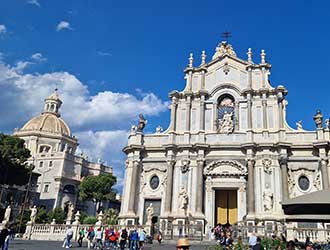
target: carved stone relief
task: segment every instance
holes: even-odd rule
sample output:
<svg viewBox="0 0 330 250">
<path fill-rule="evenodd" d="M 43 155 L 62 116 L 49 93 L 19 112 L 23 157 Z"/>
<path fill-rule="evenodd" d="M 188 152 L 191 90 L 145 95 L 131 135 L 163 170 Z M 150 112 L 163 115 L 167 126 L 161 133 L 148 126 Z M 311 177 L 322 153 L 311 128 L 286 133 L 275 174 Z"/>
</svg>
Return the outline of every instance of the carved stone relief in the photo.
<svg viewBox="0 0 330 250">
<path fill-rule="evenodd" d="M 185 173 L 189 171 L 190 160 L 186 159 L 185 160 L 181 160 L 181 166 L 180 168 L 182 173 Z"/>
<path fill-rule="evenodd" d="M 263 159 L 262 161 L 263 169 L 265 173 L 270 175 L 272 172 L 271 166 L 272 164 L 272 160 L 267 158 L 268 159 Z"/>
</svg>

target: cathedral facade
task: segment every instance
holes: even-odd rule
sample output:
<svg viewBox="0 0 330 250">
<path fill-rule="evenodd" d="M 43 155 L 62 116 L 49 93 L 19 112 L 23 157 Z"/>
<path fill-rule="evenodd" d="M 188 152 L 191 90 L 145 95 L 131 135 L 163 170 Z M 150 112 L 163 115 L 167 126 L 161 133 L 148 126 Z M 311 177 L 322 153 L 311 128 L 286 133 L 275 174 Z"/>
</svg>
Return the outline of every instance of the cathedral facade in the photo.
<svg viewBox="0 0 330 250">
<path fill-rule="evenodd" d="M 271 66 L 266 60 L 265 50 L 261 50 L 260 63 L 254 63 L 251 49 L 248 50 L 246 59 L 242 59 L 237 56 L 231 45 L 222 41 L 217 47 L 211 59 L 207 63 L 205 52 L 201 53 L 201 59 L 197 66 L 191 53 L 188 66 L 184 70 L 186 83 L 183 91 L 173 91 L 169 94 L 171 115 L 169 128 L 163 132 L 159 126 L 154 134 L 143 134 L 145 122 L 142 116 L 138 127 L 132 126 L 127 146 L 123 150 L 127 155 L 123 196 L 120 217 L 120 224 L 142 224 L 168 222 L 183 224 L 189 219 L 190 223 L 200 224 L 206 229 L 219 223 L 232 225 L 242 221 L 280 223 L 286 218 L 281 205 L 284 201 L 315 191 L 329 188 L 328 161 L 329 137 L 329 120 L 324 125 L 321 112 L 317 111 L 315 117 L 316 131 L 304 131 L 301 122 L 297 122 L 297 128 L 291 128 L 286 121 L 286 111 L 288 103 L 286 99 L 287 91 L 283 85 L 275 86 L 271 85 L 269 78 Z M 153 206 L 151 214 L 146 210 Z"/>
<path fill-rule="evenodd" d="M 96 163 L 88 161 L 88 157 L 82 154 L 76 154 L 76 150 L 78 146 L 78 139 L 72 135 L 69 127 L 66 122 L 62 119 L 59 112 L 62 103 L 56 91 L 45 99 L 44 109 L 42 113 L 28 121 L 22 128 L 15 131 L 14 135 L 19 137 L 25 140 L 25 146 L 31 151 L 31 157 L 28 163 L 35 165 L 34 172 L 40 174 L 37 184 L 36 190 L 40 195 L 39 203 L 34 205 L 42 206 L 49 210 L 59 207 L 66 208 L 71 204 L 89 213 L 95 213 L 94 209 L 95 207 L 91 202 L 79 203 L 78 199 L 79 185 L 83 178 L 90 175 L 97 175 L 107 173 L 112 173 L 112 168 L 104 165 L 100 160 Z"/>
</svg>

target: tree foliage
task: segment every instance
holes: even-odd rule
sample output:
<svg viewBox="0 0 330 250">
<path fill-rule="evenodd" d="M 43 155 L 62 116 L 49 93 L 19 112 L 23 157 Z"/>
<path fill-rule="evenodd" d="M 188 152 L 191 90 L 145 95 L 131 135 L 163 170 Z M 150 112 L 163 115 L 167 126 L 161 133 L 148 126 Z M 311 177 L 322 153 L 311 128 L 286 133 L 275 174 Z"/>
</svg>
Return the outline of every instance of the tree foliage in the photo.
<svg viewBox="0 0 330 250">
<path fill-rule="evenodd" d="M 48 216 L 47 212 L 45 208 L 41 207 L 42 208 L 39 208 L 36 218 L 36 223 L 41 224 L 45 224 L 49 222 L 48 217 Z"/>
<path fill-rule="evenodd" d="M 51 223 L 54 218 L 56 220 L 54 221 L 58 224 L 61 224 L 65 222 L 66 217 L 66 213 L 65 212 L 62 208 L 58 207 L 48 213 L 48 222 Z"/>
<path fill-rule="evenodd" d="M 97 221 L 96 217 L 94 216 L 88 216 L 83 219 L 83 224 L 92 225 L 94 225 Z"/>
<path fill-rule="evenodd" d="M 116 177 L 110 174 L 101 174 L 103 175 L 93 176 L 88 176 L 84 178 L 79 187 L 79 198 L 83 201 L 88 201 L 88 200 L 97 202 L 113 200 L 115 199 L 115 191 L 113 187 L 116 183 Z"/>
<path fill-rule="evenodd" d="M 29 170 L 26 165 L 26 161 L 30 156 L 30 151 L 24 147 L 24 140 L 14 136 L 7 135 L 0 133 L 0 170 L 1 174 L 0 181 L 1 184 L 7 184 L 11 185 L 13 184 L 20 185 L 24 185 L 28 183 L 29 175 Z M 16 178 L 8 178 L 14 176 Z"/>
<path fill-rule="evenodd" d="M 109 225 L 116 225 L 118 221 L 118 217 L 119 213 L 118 210 L 111 208 L 109 209 L 107 209 L 104 214 L 105 216 L 106 224 Z"/>
</svg>

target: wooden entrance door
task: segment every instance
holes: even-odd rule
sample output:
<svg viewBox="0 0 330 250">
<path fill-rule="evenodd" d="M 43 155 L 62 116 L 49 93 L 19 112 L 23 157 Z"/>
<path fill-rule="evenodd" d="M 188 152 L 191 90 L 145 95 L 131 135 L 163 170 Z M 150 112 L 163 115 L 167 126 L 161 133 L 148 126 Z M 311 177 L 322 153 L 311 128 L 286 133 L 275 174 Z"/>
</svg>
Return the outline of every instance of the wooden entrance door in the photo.
<svg viewBox="0 0 330 250">
<path fill-rule="evenodd" d="M 224 224 L 228 223 L 231 224 L 235 224 L 237 221 L 238 214 L 237 207 L 237 191 L 235 190 L 216 190 L 215 193 L 215 215 L 216 221 L 215 219 L 216 224 Z"/>
</svg>

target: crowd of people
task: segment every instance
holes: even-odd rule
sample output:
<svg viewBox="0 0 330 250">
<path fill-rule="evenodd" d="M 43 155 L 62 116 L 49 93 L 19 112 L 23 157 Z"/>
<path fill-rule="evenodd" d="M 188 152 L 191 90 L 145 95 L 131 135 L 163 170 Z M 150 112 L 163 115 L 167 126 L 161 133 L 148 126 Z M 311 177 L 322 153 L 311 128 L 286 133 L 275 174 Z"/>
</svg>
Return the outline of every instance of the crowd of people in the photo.
<svg viewBox="0 0 330 250">
<path fill-rule="evenodd" d="M 79 247 L 82 247 L 87 240 L 87 247 L 90 249 L 98 249 L 111 250 L 118 249 L 122 250 L 126 249 L 133 250 L 143 250 L 146 242 L 152 243 L 153 237 L 148 235 L 143 228 L 139 229 L 135 228 L 129 229 L 123 228 L 119 230 L 110 227 L 104 228 L 99 227 L 95 228 L 91 226 L 87 229 L 80 229 L 78 238 L 77 243 Z M 69 227 L 66 232 L 66 236 L 63 243 L 63 248 L 71 248 L 72 246 L 73 231 L 71 227 Z M 156 238 L 160 245 L 162 241 L 162 235 L 159 231 Z"/>
</svg>

